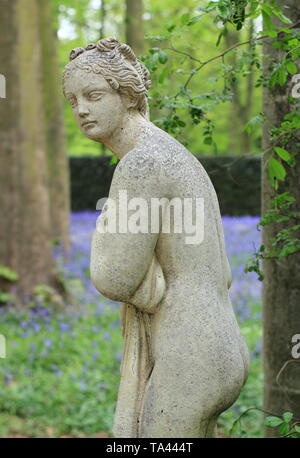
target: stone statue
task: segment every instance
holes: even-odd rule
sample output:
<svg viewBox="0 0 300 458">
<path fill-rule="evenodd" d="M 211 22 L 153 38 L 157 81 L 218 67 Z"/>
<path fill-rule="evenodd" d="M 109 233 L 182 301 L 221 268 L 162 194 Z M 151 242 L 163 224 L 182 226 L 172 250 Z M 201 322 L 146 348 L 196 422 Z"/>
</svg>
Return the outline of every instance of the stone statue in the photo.
<svg viewBox="0 0 300 458">
<path fill-rule="evenodd" d="M 150 86 L 150 75 L 145 66 L 137 60 L 131 48 L 112 37 L 72 51 L 64 73 L 64 93 L 73 108 L 73 112 L 83 134 L 92 140 L 103 143 L 120 159 L 115 169 L 107 203 L 98 219 L 97 228 L 93 236 L 91 252 L 91 278 L 97 289 L 108 298 L 122 302 L 122 317 L 124 344 L 120 384 L 113 431 L 115 438 L 184 438 L 215 437 L 217 416 L 235 402 L 247 378 L 249 359 L 248 351 L 234 315 L 228 292 L 231 282 L 231 275 L 225 249 L 223 231 L 217 196 L 209 177 L 197 159 L 180 143 L 150 122 L 147 101 L 147 91 Z M 157 218 L 151 216 L 152 203 L 163 201 Z M 190 220 L 186 222 L 192 202 L 198 205 Z M 186 234 L 198 226 L 200 231 L 195 238 Z M 167 216 L 174 230 L 168 230 Z M 181 217 L 186 230 L 181 230 Z M 184 202 L 183 213 L 179 207 Z"/>
</svg>

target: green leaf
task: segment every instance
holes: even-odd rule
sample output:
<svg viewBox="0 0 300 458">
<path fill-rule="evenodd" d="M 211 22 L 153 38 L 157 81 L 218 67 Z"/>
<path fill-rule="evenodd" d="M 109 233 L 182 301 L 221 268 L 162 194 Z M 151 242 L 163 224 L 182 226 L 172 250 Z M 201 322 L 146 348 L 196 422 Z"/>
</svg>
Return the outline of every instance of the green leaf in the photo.
<svg viewBox="0 0 300 458">
<path fill-rule="evenodd" d="M 11 301 L 15 300 L 14 299 L 13 295 L 9 293 L 7 293 L 0 291 L 0 303 L 5 303 Z"/>
<path fill-rule="evenodd" d="M 283 424 L 283 420 L 281 418 L 273 416 L 270 416 L 265 419 L 265 425 L 269 427 L 276 427 L 282 424 Z"/>
<path fill-rule="evenodd" d="M 216 46 L 217 47 L 218 47 L 220 43 L 222 38 L 226 33 L 226 29 L 224 28 L 220 33 L 217 39 Z"/>
<path fill-rule="evenodd" d="M 263 118 L 261 115 L 257 115 L 249 120 L 247 124 L 245 126 L 245 131 L 249 133 L 252 133 L 255 129 L 256 127 L 260 126 L 263 122 Z"/>
<path fill-rule="evenodd" d="M 277 32 L 273 30 L 265 29 L 267 30 L 263 30 L 262 33 L 263 34 L 269 36 L 271 38 L 276 38 L 277 36 Z"/>
<path fill-rule="evenodd" d="M 204 144 L 211 145 L 212 143 L 212 137 L 205 137 L 203 141 Z"/>
<path fill-rule="evenodd" d="M 281 86 L 283 86 L 286 82 L 287 78 L 286 71 L 284 67 L 285 66 L 281 66 L 280 68 L 279 66 L 278 73 L 278 81 Z"/>
<path fill-rule="evenodd" d="M 288 41 L 288 45 L 289 47 L 294 48 L 298 46 L 299 42 L 299 40 L 297 38 L 293 38 Z"/>
<path fill-rule="evenodd" d="M 153 41 L 163 41 L 167 39 L 168 37 L 164 35 L 145 35 L 145 39 Z"/>
<path fill-rule="evenodd" d="M 109 165 L 113 165 L 117 163 L 118 161 L 118 159 L 114 154 L 111 158 Z"/>
<path fill-rule="evenodd" d="M 168 72 L 168 68 L 166 67 L 165 67 L 162 72 L 159 76 L 158 80 L 161 85 L 164 81 L 166 76 L 167 76 Z"/>
<path fill-rule="evenodd" d="M 19 279 L 19 275 L 15 271 L 8 267 L 1 265 L 0 266 L 0 277 L 13 282 L 13 281 L 17 281 Z"/>
<path fill-rule="evenodd" d="M 275 14 L 274 13 L 273 9 L 269 6 L 263 3 L 261 4 L 261 8 L 265 14 L 271 17 Z"/>
<path fill-rule="evenodd" d="M 274 25 L 269 15 L 264 11 L 262 11 L 263 23 L 263 25 L 265 30 L 272 30 L 274 29 Z"/>
<path fill-rule="evenodd" d="M 292 22 L 288 17 L 284 15 L 280 8 L 279 8 L 275 5 L 269 6 L 265 4 L 262 4 L 261 7 L 264 12 L 269 16 L 271 17 L 275 17 L 279 18 L 282 22 L 289 24 L 293 23 Z"/>
<path fill-rule="evenodd" d="M 278 428 L 278 432 L 279 434 L 284 436 L 285 435 L 289 433 L 290 429 L 289 424 L 285 423 L 282 423 Z"/>
<path fill-rule="evenodd" d="M 173 22 L 169 22 L 171 23 L 168 23 L 167 27 L 167 31 L 170 32 L 171 32 L 176 28 L 176 24 L 173 23 Z"/>
<path fill-rule="evenodd" d="M 190 19 L 190 15 L 189 13 L 185 13 L 182 15 L 180 20 L 182 25 L 184 25 L 188 23 Z"/>
<path fill-rule="evenodd" d="M 295 425 L 295 427 L 294 427 L 296 432 L 300 433 L 300 425 Z"/>
<path fill-rule="evenodd" d="M 159 48 L 155 47 L 149 49 L 149 53 L 153 55 L 153 54 L 158 52 L 159 50 Z"/>
<path fill-rule="evenodd" d="M 291 34 L 293 31 L 294 30 L 282 27 L 276 27 L 276 29 L 282 32 L 284 32 L 288 34 Z"/>
<path fill-rule="evenodd" d="M 196 15 L 198 16 L 194 16 L 192 19 L 191 18 L 187 24 L 189 26 L 191 26 L 197 22 L 200 21 L 201 17 L 202 19 L 202 15 Z"/>
<path fill-rule="evenodd" d="M 293 413 L 291 412 L 286 412 L 283 414 L 283 418 L 286 423 L 288 423 L 292 420 L 293 416 Z"/>
<path fill-rule="evenodd" d="M 275 185 L 277 179 L 278 180 L 284 181 L 286 174 L 286 172 L 284 166 L 276 159 L 272 157 L 271 157 L 268 162 L 268 172 L 269 178 L 272 184 Z"/>
<path fill-rule="evenodd" d="M 158 59 L 161 64 L 165 64 L 167 62 L 168 58 L 167 52 L 166 54 L 164 51 L 160 50 L 158 57 Z"/>
<path fill-rule="evenodd" d="M 286 16 L 281 12 L 278 15 L 278 16 L 281 20 L 283 22 L 287 24 L 292 24 L 292 21 Z M 276 15 L 277 17 L 277 14 Z"/>
<path fill-rule="evenodd" d="M 238 431 L 239 427 L 239 423 L 238 420 L 235 420 L 231 427 L 229 432 L 230 436 L 234 436 Z"/>
<path fill-rule="evenodd" d="M 288 161 L 292 158 L 291 157 L 290 153 L 286 150 L 280 147 L 274 147 L 275 152 L 276 152 L 281 159 L 287 162 Z"/>
<path fill-rule="evenodd" d="M 298 70 L 296 64 L 292 61 L 288 61 L 286 64 L 286 68 L 289 73 L 293 75 L 294 74 L 296 74 Z"/>
<path fill-rule="evenodd" d="M 271 88 L 274 87 L 278 79 L 278 70 L 275 71 L 274 70 L 270 78 L 270 83 L 269 83 Z"/>
</svg>

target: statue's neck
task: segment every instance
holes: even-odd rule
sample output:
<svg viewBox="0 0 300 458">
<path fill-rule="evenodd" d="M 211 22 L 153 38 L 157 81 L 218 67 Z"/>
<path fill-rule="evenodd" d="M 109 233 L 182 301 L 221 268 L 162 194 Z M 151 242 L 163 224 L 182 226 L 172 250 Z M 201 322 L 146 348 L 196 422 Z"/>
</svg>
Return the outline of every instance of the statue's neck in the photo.
<svg viewBox="0 0 300 458">
<path fill-rule="evenodd" d="M 141 115 L 138 113 L 133 113 L 128 116 L 116 130 L 108 138 L 103 140 L 102 143 L 114 154 L 120 159 L 126 154 L 137 146 L 142 140 L 144 136 L 145 132 L 145 127 L 149 127 L 153 126 L 151 122 L 147 120 Z"/>
</svg>

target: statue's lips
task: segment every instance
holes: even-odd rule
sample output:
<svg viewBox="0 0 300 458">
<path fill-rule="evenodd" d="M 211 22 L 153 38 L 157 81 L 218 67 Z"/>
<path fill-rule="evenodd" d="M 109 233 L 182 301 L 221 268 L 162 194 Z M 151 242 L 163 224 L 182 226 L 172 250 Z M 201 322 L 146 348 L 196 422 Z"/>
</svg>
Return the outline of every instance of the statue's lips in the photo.
<svg viewBox="0 0 300 458">
<path fill-rule="evenodd" d="M 97 124 L 97 121 L 84 121 L 86 122 L 82 123 L 82 127 L 86 127 L 90 126 L 91 127 L 95 124 Z"/>
</svg>

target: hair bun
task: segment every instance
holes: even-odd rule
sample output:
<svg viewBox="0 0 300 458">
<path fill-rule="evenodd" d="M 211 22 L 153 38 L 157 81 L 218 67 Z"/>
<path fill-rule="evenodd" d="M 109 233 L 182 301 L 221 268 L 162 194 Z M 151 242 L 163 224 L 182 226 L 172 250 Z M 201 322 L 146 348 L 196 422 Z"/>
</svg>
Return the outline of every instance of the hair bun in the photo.
<svg viewBox="0 0 300 458">
<path fill-rule="evenodd" d="M 108 52 L 113 50 L 118 46 L 120 46 L 120 42 L 115 38 L 106 38 L 98 41 L 96 45 L 97 49 L 101 52 Z"/>
<path fill-rule="evenodd" d="M 75 48 L 71 50 L 69 57 L 70 61 L 74 60 L 74 59 L 79 56 L 78 55 L 82 54 L 85 50 L 84 48 Z"/>
<path fill-rule="evenodd" d="M 91 43 L 87 45 L 85 49 L 86 51 L 91 50 L 96 48 L 96 44 L 92 43 Z"/>
<path fill-rule="evenodd" d="M 129 60 L 134 62 L 136 61 L 136 57 L 132 49 L 129 45 L 125 44 L 121 44 L 118 49 L 125 58 Z"/>
</svg>

